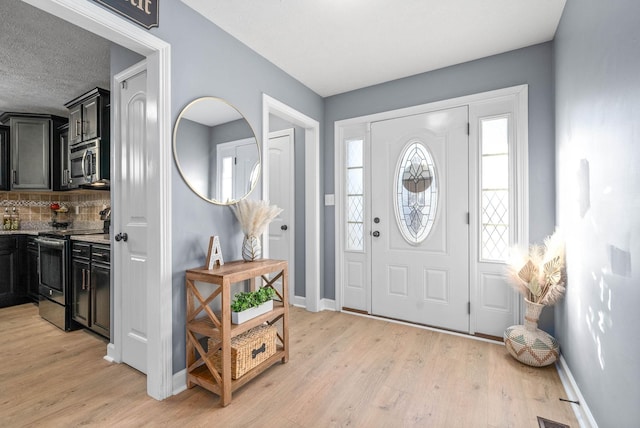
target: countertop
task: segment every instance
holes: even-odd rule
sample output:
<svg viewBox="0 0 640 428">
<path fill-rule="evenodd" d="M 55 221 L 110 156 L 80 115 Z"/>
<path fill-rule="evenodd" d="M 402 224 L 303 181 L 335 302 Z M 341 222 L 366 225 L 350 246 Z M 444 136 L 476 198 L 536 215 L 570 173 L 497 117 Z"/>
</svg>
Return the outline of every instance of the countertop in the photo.
<svg viewBox="0 0 640 428">
<path fill-rule="evenodd" d="M 100 234 L 96 235 L 71 235 L 70 237 L 72 241 L 78 241 L 94 243 L 108 245 L 110 245 L 110 238 L 109 234 Z"/>
<path fill-rule="evenodd" d="M 30 235 L 37 236 L 40 231 L 41 233 L 41 230 L 26 230 L 21 229 L 17 230 L 0 230 L 0 236 L 5 235 Z"/>
<path fill-rule="evenodd" d="M 70 239 L 74 241 L 79 241 L 102 244 L 110 245 L 110 238 L 109 234 L 97 234 L 95 235 L 71 235 Z M 37 236 L 43 230 L 36 230 L 20 229 L 18 230 L 0 230 L 0 236 L 23 235 Z"/>
</svg>

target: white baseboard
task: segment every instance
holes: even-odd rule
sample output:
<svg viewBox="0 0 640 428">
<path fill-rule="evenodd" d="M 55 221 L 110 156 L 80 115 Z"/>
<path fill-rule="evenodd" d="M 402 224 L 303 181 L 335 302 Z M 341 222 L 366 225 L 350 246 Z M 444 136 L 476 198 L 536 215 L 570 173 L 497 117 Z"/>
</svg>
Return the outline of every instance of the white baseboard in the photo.
<svg viewBox="0 0 640 428">
<path fill-rule="evenodd" d="M 573 410 L 581 428 L 599 428 L 574 378 L 564 357 L 561 354 L 559 361 L 556 362 L 556 366 L 558 373 L 567 395 L 567 399 L 580 402 L 579 404 L 569 403 Z"/>
<path fill-rule="evenodd" d="M 172 389 L 173 395 L 176 395 L 183 391 L 187 389 L 186 378 L 187 380 L 186 373 L 186 368 L 174 374 L 173 373 L 172 384 Z"/>
<path fill-rule="evenodd" d="M 321 299 L 320 304 L 319 310 L 321 311 L 325 310 L 336 311 L 336 304 L 335 300 L 327 299 Z"/>
<path fill-rule="evenodd" d="M 330 310 L 331 311 L 336 311 L 336 304 L 335 300 L 327 299 L 321 299 L 319 305 L 318 311 Z M 306 309 L 306 298 L 299 296 L 294 296 L 293 302 L 293 306 L 304 308 Z"/>
<path fill-rule="evenodd" d="M 112 342 L 107 345 L 107 353 L 108 354 L 103 357 L 106 361 L 113 363 L 119 363 L 119 362 L 116 357 L 116 353 L 115 346 Z"/>
<path fill-rule="evenodd" d="M 304 297 L 298 296 L 294 296 L 293 303 L 292 301 L 293 306 L 304 308 L 306 308 L 306 298 Z"/>
</svg>

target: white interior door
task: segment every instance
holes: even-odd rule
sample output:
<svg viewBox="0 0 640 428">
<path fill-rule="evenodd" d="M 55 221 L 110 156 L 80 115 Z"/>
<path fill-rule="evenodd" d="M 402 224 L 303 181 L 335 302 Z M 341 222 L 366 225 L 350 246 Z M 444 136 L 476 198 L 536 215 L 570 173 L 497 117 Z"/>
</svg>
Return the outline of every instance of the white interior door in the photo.
<svg viewBox="0 0 640 428">
<path fill-rule="evenodd" d="M 118 87 L 120 94 L 119 110 L 122 121 L 120 140 L 119 157 L 115 162 L 114 170 L 119 188 L 117 204 L 121 218 L 118 222 L 121 230 L 116 230 L 116 250 L 115 281 L 120 281 L 122 313 L 121 329 L 122 341 L 122 361 L 143 373 L 147 373 L 147 350 L 148 336 L 147 313 L 147 270 L 148 264 L 147 243 L 148 225 L 147 200 L 149 193 L 147 187 L 148 174 L 147 167 L 147 154 L 145 149 L 146 133 L 146 107 L 147 103 L 146 88 L 147 75 L 145 70 L 126 80 L 126 84 Z M 126 240 L 122 237 L 126 233 Z"/>
<path fill-rule="evenodd" d="M 259 160 L 259 154 L 256 148 L 256 143 L 254 138 L 249 138 L 235 141 L 217 144 L 216 149 L 217 166 L 216 167 L 217 175 L 215 180 L 218 184 L 217 193 L 221 201 L 238 200 L 251 191 L 253 184 L 257 182 L 257 177 L 260 171 Z M 251 199 L 260 200 L 258 192 L 253 191 L 248 197 Z"/>
<path fill-rule="evenodd" d="M 293 273 L 294 259 L 294 218 L 294 194 L 295 190 L 294 163 L 294 138 L 293 129 L 276 132 L 270 134 L 268 150 L 269 162 L 269 193 L 270 203 L 278 206 L 284 210 L 269 224 L 268 235 L 269 258 L 289 261 L 289 289 L 292 297 L 294 293 L 294 277 Z"/>
<path fill-rule="evenodd" d="M 468 111 L 467 106 L 376 122 L 371 124 L 371 170 L 372 290 L 372 314 L 465 332 L 469 331 L 468 199 Z"/>
</svg>

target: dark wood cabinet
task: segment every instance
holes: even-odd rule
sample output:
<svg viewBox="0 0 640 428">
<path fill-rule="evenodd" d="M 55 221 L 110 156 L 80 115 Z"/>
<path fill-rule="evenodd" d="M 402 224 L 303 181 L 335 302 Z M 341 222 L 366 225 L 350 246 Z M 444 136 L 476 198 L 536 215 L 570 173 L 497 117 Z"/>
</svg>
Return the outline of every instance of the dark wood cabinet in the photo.
<svg viewBox="0 0 640 428">
<path fill-rule="evenodd" d="M 72 306 L 72 319 L 81 325 L 88 328 L 105 337 L 110 339 L 110 312 L 111 308 L 110 301 L 110 247 L 106 245 L 94 244 L 83 242 L 72 242 L 71 272 Z"/>
<path fill-rule="evenodd" d="M 28 236 L 24 239 L 26 250 L 20 255 L 24 262 L 22 266 L 24 282 L 25 282 L 27 290 L 27 296 L 35 302 L 39 302 L 39 286 L 38 245 L 33 236 Z"/>
<path fill-rule="evenodd" d="M 85 141 L 100 138 L 104 141 L 109 139 L 110 115 L 110 91 L 99 88 L 96 88 L 68 102 L 64 105 L 69 109 L 69 144 L 72 145 Z"/>
<path fill-rule="evenodd" d="M 0 125 L 0 190 L 9 190 L 9 174 L 10 166 L 9 159 L 10 129 L 8 126 L 4 126 Z"/>
<path fill-rule="evenodd" d="M 110 311 L 111 307 L 110 302 L 110 265 L 109 260 L 110 248 L 94 245 L 92 248 L 91 271 L 90 279 L 91 291 L 91 328 L 98 333 L 110 339 Z"/>
<path fill-rule="evenodd" d="M 22 286 L 21 281 L 19 259 L 19 242 L 20 236 L 14 235 L 8 236 L 0 236 L 0 307 L 5 307 L 12 306 L 28 302 L 26 287 Z"/>
<path fill-rule="evenodd" d="M 10 166 L 9 185 L 11 189 L 20 190 L 52 190 L 51 174 L 52 173 L 51 152 L 52 141 L 57 134 L 57 128 L 68 120 L 59 116 L 36 114 L 7 112 L 0 116 L 0 122 L 10 127 L 10 147 L 9 152 Z"/>
<path fill-rule="evenodd" d="M 68 123 L 65 123 L 56 129 L 54 133 L 52 159 L 52 167 L 53 171 L 52 176 L 53 191 L 64 190 L 69 190 L 76 186 L 71 186 L 70 164 L 69 153 Z"/>
<path fill-rule="evenodd" d="M 72 297 L 71 316 L 73 320 L 86 327 L 90 327 L 90 320 L 89 316 L 90 306 L 90 285 L 89 281 L 90 269 L 90 254 L 91 248 L 90 244 L 80 243 L 73 242 L 72 246 L 71 267 L 71 281 Z"/>
</svg>

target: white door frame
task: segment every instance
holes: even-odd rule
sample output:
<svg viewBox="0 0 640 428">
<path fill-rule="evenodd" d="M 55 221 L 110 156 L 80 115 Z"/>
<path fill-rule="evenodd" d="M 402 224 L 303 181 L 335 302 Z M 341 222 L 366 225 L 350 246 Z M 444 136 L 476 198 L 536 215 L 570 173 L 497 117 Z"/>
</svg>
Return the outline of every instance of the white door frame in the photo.
<svg viewBox="0 0 640 428">
<path fill-rule="evenodd" d="M 269 115 L 273 114 L 305 129 L 305 238 L 306 242 L 305 249 L 305 299 L 304 304 L 309 311 L 316 312 L 322 309 L 320 295 L 321 284 L 320 277 L 320 179 L 319 170 L 319 122 L 307 116 L 287 105 L 263 93 L 262 144 L 262 153 L 268 153 L 269 127 Z M 269 173 L 268 156 L 262 156 L 263 167 L 262 194 L 264 199 L 269 200 L 268 177 Z M 268 256 L 268 247 L 265 251 Z"/>
<path fill-rule="evenodd" d="M 287 235 L 289 247 L 289 262 L 288 271 L 289 279 L 288 283 L 289 291 L 289 301 L 295 303 L 295 235 L 297 231 L 295 224 L 295 187 L 290 193 L 289 204 L 291 208 L 289 225 L 290 224 Z M 277 131 L 270 132 L 268 141 L 273 138 L 288 136 L 290 143 L 290 155 L 289 176 L 295 178 L 295 132 L 293 128 L 289 128 Z M 265 157 L 269 157 L 269 153 L 267 150 Z"/>
<path fill-rule="evenodd" d="M 149 256 L 148 277 L 149 284 L 147 298 L 148 346 L 147 393 L 159 401 L 173 394 L 172 339 L 172 321 L 173 317 L 171 267 L 171 127 L 170 92 L 171 83 L 170 68 L 170 45 L 148 32 L 90 1 L 82 0 L 22 0 L 27 3 L 146 57 L 147 69 L 147 149 L 149 164 L 154 166 L 157 179 L 149 183 L 148 211 L 157 214 L 149 218 L 150 230 L 158 232 L 149 234 L 147 243 Z M 118 362 L 122 351 L 115 339 L 109 346 L 109 357 Z M 114 130 L 120 128 L 120 117 L 113 117 L 110 135 L 119 135 Z M 121 307 L 117 310 L 113 324 L 118 326 Z M 117 281 L 114 285 L 114 294 L 118 295 L 121 285 Z M 119 218 L 116 206 L 114 217 Z M 118 192 L 118 188 L 111 191 Z"/>
<path fill-rule="evenodd" d="M 369 123 L 404 116 L 419 114 L 487 101 L 497 98 L 513 95 L 517 96 L 517 108 L 520 119 L 516 124 L 516 150 L 514 163 L 518 169 L 518 180 L 514 187 L 516 211 L 513 215 L 513 239 L 516 244 L 528 246 L 529 240 L 528 156 L 528 85 L 521 85 L 440 101 L 342 120 L 335 122 L 334 132 L 335 208 L 335 241 L 336 245 L 335 260 L 336 308 L 341 312 L 343 307 L 344 275 L 345 270 L 344 261 L 345 246 L 343 236 L 345 236 L 344 223 L 345 215 L 343 183 L 346 179 L 344 172 L 345 157 L 342 145 L 345 128 L 366 127 L 365 144 L 370 144 L 370 130 Z M 474 310 L 478 299 L 476 279 L 478 262 L 473 259 L 478 244 L 477 234 L 470 226 L 470 297 L 471 303 L 470 334 L 475 333 L 475 317 Z M 521 299 L 517 293 L 513 293 L 514 317 L 514 325 L 521 321 Z M 478 221 L 477 203 L 470 198 L 470 225 L 474 225 Z M 470 195 L 473 194 L 472 173 L 476 168 L 470 168 Z M 364 235 L 369 239 L 367 222 Z M 367 302 L 367 312 L 371 311 L 370 302 Z M 469 162 L 475 161 L 470 158 Z"/>
</svg>

